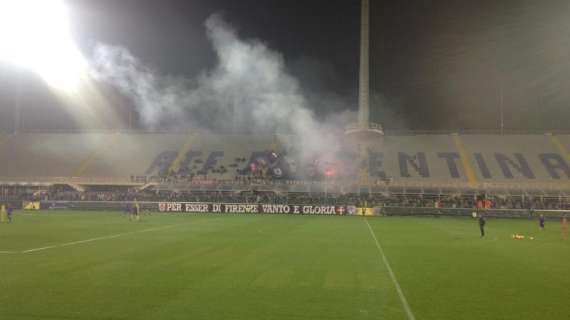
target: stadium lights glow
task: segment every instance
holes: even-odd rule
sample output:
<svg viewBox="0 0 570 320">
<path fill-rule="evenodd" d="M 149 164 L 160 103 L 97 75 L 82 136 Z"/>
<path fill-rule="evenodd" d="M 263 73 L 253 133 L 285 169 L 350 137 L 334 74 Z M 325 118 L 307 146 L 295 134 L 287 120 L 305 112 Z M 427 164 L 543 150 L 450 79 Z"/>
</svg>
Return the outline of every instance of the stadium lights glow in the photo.
<svg viewBox="0 0 570 320">
<path fill-rule="evenodd" d="M 65 92 L 72 92 L 77 89 L 87 70 L 87 64 L 75 44 L 70 31 L 67 8 L 63 0 L 0 0 L 0 60 L 35 72 L 50 86 Z"/>
</svg>

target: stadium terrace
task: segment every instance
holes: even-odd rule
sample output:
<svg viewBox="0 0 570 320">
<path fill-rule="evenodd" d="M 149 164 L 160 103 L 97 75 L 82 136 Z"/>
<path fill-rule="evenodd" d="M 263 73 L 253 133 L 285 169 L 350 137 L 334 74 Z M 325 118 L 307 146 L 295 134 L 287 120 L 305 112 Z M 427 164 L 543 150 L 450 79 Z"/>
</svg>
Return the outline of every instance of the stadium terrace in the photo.
<svg viewBox="0 0 570 320">
<path fill-rule="evenodd" d="M 570 58 L 569 0 L 551 1 L 353 1 L 249 1 L 210 0 L 158 1 L 0 0 L 0 72 L 0 138 L 0 319 L 152 320 L 156 319 L 389 320 L 566 320 L 570 319 L 568 220 L 570 216 L 570 137 L 568 121 Z M 467 129 L 468 125 L 496 126 L 497 131 L 401 132 L 389 130 L 444 126 Z M 407 99 L 402 108 L 391 103 Z"/>
<path fill-rule="evenodd" d="M 510 184 L 512 188 L 523 188 L 531 183 L 538 187 L 567 189 L 570 176 L 568 157 L 570 135 L 414 135 L 385 137 L 383 151 L 369 150 L 363 158 L 348 151 L 314 156 L 310 159 L 302 159 L 296 153 L 295 138 L 288 136 L 269 136 L 252 138 L 244 135 L 178 134 L 150 134 L 110 133 L 106 134 L 22 134 L 5 137 L 0 158 L 5 165 L 0 168 L 0 182 L 15 182 L 58 183 L 67 181 L 75 185 L 104 184 L 106 180 L 111 184 L 140 185 L 157 181 L 208 183 L 214 181 L 234 182 L 251 178 L 278 181 L 332 181 L 337 180 L 356 181 L 361 169 L 366 169 L 369 180 L 397 184 L 454 185 L 479 188 L 483 185 L 490 187 Z M 137 154 L 137 162 L 132 161 L 131 154 Z"/>
</svg>

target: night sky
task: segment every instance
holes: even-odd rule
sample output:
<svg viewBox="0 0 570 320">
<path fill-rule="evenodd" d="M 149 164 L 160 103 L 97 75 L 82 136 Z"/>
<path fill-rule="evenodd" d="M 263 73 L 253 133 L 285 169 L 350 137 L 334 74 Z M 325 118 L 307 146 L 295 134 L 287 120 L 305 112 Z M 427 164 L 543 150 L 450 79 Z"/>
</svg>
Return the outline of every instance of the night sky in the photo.
<svg viewBox="0 0 570 320">
<path fill-rule="evenodd" d="M 506 129 L 521 130 L 570 130 L 570 3 L 566 0 L 537 1 L 533 0 L 469 1 L 465 0 L 409 1 L 391 1 L 371 0 L 371 89 L 373 93 L 372 120 L 394 130 L 482 130 L 498 128 L 502 95 Z M 75 0 L 70 2 L 74 36 L 83 51 L 88 53 L 97 42 L 125 46 L 145 63 L 162 73 L 192 78 L 215 65 L 216 57 L 205 34 L 203 22 L 213 13 L 221 13 L 226 21 L 234 27 L 241 38 L 262 40 L 269 48 L 282 54 L 287 66 L 287 71 L 298 79 L 307 96 L 337 99 L 348 109 L 356 110 L 358 73 L 360 0 L 310 0 L 304 1 L 260 0 Z M 0 64 L 0 131 L 12 131 L 13 107 L 17 100 L 22 110 L 24 130 L 73 129 L 73 122 L 42 82 L 32 75 Z M 329 108 L 319 105 L 315 112 L 321 116 L 341 111 L 338 103 Z M 130 108 L 127 102 L 118 109 Z"/>
</svg>

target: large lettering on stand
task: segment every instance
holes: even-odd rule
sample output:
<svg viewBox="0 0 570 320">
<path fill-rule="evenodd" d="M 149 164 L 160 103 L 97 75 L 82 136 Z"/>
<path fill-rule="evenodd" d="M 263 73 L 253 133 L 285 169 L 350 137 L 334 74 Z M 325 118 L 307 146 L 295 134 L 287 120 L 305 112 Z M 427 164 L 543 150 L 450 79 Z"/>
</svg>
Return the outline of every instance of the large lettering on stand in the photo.
<svg viewBox="0 0 570 320">
<path fill-rule="evenodd" d="M 460 175 L 458 167 L 457 162 L 460 158 L 460 154 L 459 153 L 455 153 L 441 152 L 442 153 L 438 153 L 438 157 L 445 160 L 451 176 L 453 178 L 460 178 Z"/>
<path fill-rule="evenodd" d="M 175 202 L 160 202 L 158 206 L 159 212 L 200 213 L 226 213 L 230 214 L 245 213 L 249 213 L 254 214 L 258 213 L 271 214 L 291 214 L 314 215 L 343 215 L 347 214 L 347 207 L 335 205 L 287 205 L 259 204 L 242 204 L 220 203 L 197 203 Z"/>
<path fill-rule="evenodd" d="M 212 170 L 215 167 L 219 160 L 223 158 L 224 156 L 224 152 L 222 151 L 213 151 L 215 152 L 211 152 L 206 161 L 203 167 L 199 172 L 198 170 L 198 174 L 203 175 L 207 175 L 211 169 Z"/>
<path fill-rule="evenodd" d="M 524 156 L 520 153 L 515 153 L 514 155 L 516 160 L 511 159 L 504 154 L 496 152 L 495 157 L 502 171 L 505 178 L 512 179 L 514 178 L 513 171 L 510 169 L 512 168 L 516 171 L 521 174 L 525 177 L 529 179 L 535 179 L 535 176 L 530 167 L 527 161 Z"/>
<path fill-rule="evenodd" d="M 146 171 L 145 174 L 149 176 L 154 175 L 164 176 L 168 174 L 168 170 L 172 163 L 175 159 L 177 155 L 177 151 L 163 151 L 155 158 L 149 167 Z"/>
<path fill-rule="evenodd" d="M 461 179 L 465 174 L 461 169 L 461 155 L 457 152 L 441 152 L 427 153 L 423 151 L 417 152 L 413 151 L 388 153 L 382 152 L 368 152 L 367 166 L 370 176 L 375 179 L 397 178 L 416 178 Z M 487 180 L 500 179 L 552 179 L 570 179 L 570 164 L 563 155 L 556 153 L 546 153 L 527 155 L 520 153 L 509 154 L 498 152 L 489 153 L 475 152 L 469 156 L 478 178 Z M 289 157 L 285 154 L 278 154 L 271 151 L 256 151 L 249 153 L 249 162 L 245 153 L 235 160 L 232 167 L 240 175 L 253 175 L 257 172 L 262 173 L 264 177 L 279 179 L 294 180 L 310 167 L 319 173 L 315 175 L 318 179 L 330 169 L 331 175 L 345 178 L 356 177 L 363 161 L 358 161 L 359 157 L 353 153 L 339 153 L 337 162 L 331 163 L 325 161 L 303 162 L 295 160 L 294 156 Z M 187 173 L 192 172 L 202 175 L 208 175 L 212 173 L 221 173 L 214 170 L 226 157 L 223 151 L 214 151 L 207 153 L 200 151 L 190 150 L 185 155 L 179 165 L 180 170 Z M 170 175 L 169 169 L 177 158 L 178 152 L 174 151 L 163 151 L 155 157 L 140 181 L 147 181 L 145 176 L 150 177 L 166 177 Z M 442 164 L 447 169 L 448 173 L 438 170 L 433 173 L 430 167 L 439 168 Z M 399 175 L 392 162 L 394 156 L 398 157 Z M 435 159 L 440 166 L 428 162 L 429 159 Z M 205 162 L 201 160 L 203 156 L 207 157 Z M 540 174 L 546 170 L 546 177 Z M 542 164 L 541 168 L 532 165 Z M 212 175 L 212 178 L 224 177 Z M 201 163 L 199 168 L 196 163 Z M 221 174 L 226 173 L 225 169 Z"/>
<path fill-rule="evenodd" d="M 410 155 L 399 151 L 398 156 L 400 168 L 400 176 L 407 178 L 412 177 L 412 174 L 410 173 L 409 166 L 413 168 L 421 177 L 426 178 L 430 178 L 426 155 L 424 152 L 419 152 L 414 155 Z"/>
<path fill-rule="evenodd" d="M 570 179 L 570 168 L 562 156 L 558 154 L 552 153 L 546 154 L 540 154 L 539 156 L 544 166 L 550 175 L 554 179 Z"/>
</svg>

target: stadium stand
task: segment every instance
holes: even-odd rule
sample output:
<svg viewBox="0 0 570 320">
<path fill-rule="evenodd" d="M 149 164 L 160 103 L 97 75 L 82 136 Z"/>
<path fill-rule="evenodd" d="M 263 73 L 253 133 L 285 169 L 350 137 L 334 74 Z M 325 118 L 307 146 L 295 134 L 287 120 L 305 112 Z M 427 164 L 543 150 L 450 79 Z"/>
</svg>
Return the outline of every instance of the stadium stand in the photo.
<svg viewBox="0 0 570 320">
<path fill-rule="evenodd" d="M 6 143 L 10 137 L 10 135 L 0 132 L 0 147 Z"/>
<path fill-rule="evenodd" d="M 103 136 L 90 134 L 80 135 L 58 134 L 18 134 L 13 136 L 1 146 L 3 151 L 0 154 L 0 176 L 5 177 L 17 178 L 24 180 L 32 180 L 36 177 L 69 177 L 73 176 L 73 170 L 90 151 L 97 142 Z"/>
<path fill-rule="evenodd" d="M 110 136 L 106 136 L 102 144 L 97 145 L 97 149 L 92 150 L 92 156 L 82 155 L 86 159 L 90 159 L 88 165 L 86 165 L 80 176 L 87 177 L 114 177 L 125 178 L 131 175 L 158 175 L 158 167 L 152 168 L 153 171 L 149 171 L 155 159 L 164 159 L 165 163 L 173 160 L 179 147 L 184 144 L 185 139 L 185 135 L 169 134 L 132 134 L 118 133 Z"/>
<path fill-rule="evenodd" d="M 251 135 L 220 135 L 200 133 L 177 134 L 119 133 L 45 134 L 24 133 L 10 136 L 0 136 L 0 182 L 51 183 L 63 183 L 81 185 L 144 185 L 148 183 L 198 183 L 207 185 L 211 181 L 239 184 L 268 184 L 276 183 L 306 190 L 306 183 L 333 181 L 349 186 L 363 184 L 358 170 L 364 168 L 368 178 L 365 184 L 372 188 L 371 192 L 381 192 L 404 188 L 404 192 L 428 189 L 478 190 L 499 187 L 505 189 L 531 189 L 568 190 L 570 175 L 570 135 L 485 135 L 429 134 L 386 136 L 382 151 L 368 151 L 364 164 L 356 155 L 340 156 L 342 164 L 307 163 L 301 163 L 296 156 L 296 138 L 291 136 Z"/>
</svg>

